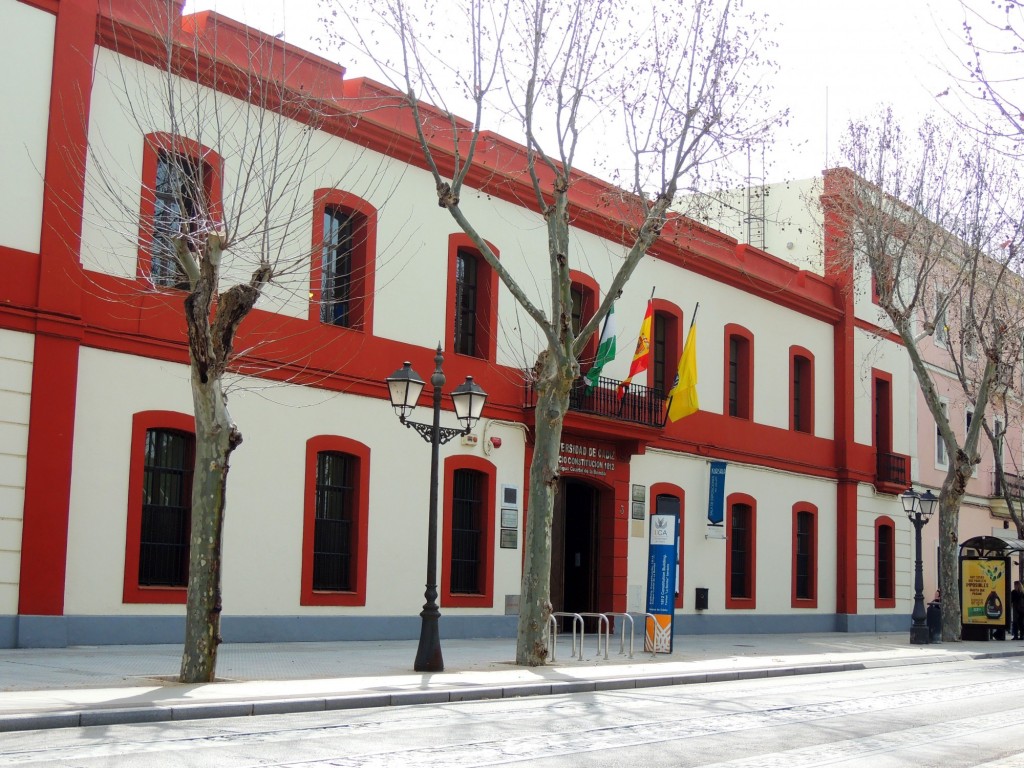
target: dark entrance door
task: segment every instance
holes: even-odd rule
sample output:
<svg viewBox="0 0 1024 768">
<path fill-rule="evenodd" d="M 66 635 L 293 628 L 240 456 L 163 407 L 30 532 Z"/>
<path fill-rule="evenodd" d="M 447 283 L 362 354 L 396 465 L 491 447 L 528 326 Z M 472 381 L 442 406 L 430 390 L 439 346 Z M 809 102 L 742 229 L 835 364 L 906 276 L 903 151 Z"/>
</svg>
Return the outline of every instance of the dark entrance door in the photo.
<svg viewBox="0 0 1024 768">
<path fill-rule="evenodd" d="M 598 560 L 598 511 L 600 494 L 596 488 L 582 481 L 566 478 L 561 481 L 556 499 L 552 533 L 551 599 L 555 611 L 577 612 L 595 612 L 597 608 Z M 570 629 L 572 624 L 562 623 L 563 627 Z"/>
</svg>

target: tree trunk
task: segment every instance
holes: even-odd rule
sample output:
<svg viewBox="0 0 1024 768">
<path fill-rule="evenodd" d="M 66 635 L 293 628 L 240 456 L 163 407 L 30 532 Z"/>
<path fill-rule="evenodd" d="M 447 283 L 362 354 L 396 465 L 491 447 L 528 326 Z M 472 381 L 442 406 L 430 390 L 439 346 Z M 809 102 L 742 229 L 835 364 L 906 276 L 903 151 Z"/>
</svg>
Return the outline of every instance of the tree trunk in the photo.
<svg viewBox="0 0 1024 768">
<path fill-rule="evenodd" d="M 221 548 L 230 454 L 241 441 L 241 436 L 230 419 L 220 375 L 203 380 L 198 366 L 193 365 L 191 378 L 196 424 L 196 453 L 193 480 L 189 580 L 186 614 L 185 640 L 179 680 L 183 683 L 213 682 L 215 675 L 217 650 L 220 643 L 221 585 Z"/>
<path fill-rule="evenodd" d="M 517 638 L 516 664 L 528 666 L 545 665 L 548 653 L 549 618 L 553 609 L 550 598 L 551 538 L 554 499 L 558 480 L 558 462 L 563 421 L 568 408 L 569 394 L 574 377 L 570 366 L 559 366 L 547 349 L 539 357 L 535 384 L 537 395 L 534 454 L 530 470 L 530 487 L 519 619 Z"/>
<path fill-rule="evenodd" d="M 960 609 L 958 544 L 959 536 L 959 509 L 966 485 L 961 472 L 971 473 L 972 466 L 962 467 L 954 465 L 948 473 L 941 490 L 939 504 L 939 585 L 942 595 L 942 639 L 946 642 L 959 642 L 961 638 L 961 614 Z"/>
</svg>

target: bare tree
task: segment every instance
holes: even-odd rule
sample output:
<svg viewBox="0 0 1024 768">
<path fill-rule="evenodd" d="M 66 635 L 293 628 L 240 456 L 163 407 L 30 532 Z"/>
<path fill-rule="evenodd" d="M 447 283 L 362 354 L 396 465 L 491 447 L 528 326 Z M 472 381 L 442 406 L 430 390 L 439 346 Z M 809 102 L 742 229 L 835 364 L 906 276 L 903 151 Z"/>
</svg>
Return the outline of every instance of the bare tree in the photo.
<svg viewBox="0 0 1024 768">
<path fill-rule="evenodd" d="M 940 585 L 944 595 L 943 639 L 959 640 L 960 626 L 957 567 L 959 507 L 979 459 L 978 443 L 991 398 L 998 392 L 1001 372 L 1019 356 L 1021 325 L 1018 258 L 1022 219 L 1015 168 L 989 146 L 971 136 L 964 140 L 931 119 L 908 133 L 886 109 L 875 120 L 851 123 L 844 149 L 850 169 L 844 176 L 835 200 L 845 224 L 839 236 L 852 247 L 848 255 L 855 269 L 865 264 L 874 278 L 878 305 L 901 340 L 948 455 L 948 470 L 939 494 Z M 977 414 L 962 440 L 958 439 L 940 399 L 937 375 L 922 341 L 932 336 L 946 370 L 950 371 Z"/>
<path fill-rule="evenodd" d="M 535 446 L 530 472 L 530 491 L 517 644 L 517 664 L 538 665 L 545 663 L 550 606 L 551 531 L 561 431 L 572 385 L 580 375 L 579 357 L 647 250 L 660 238 L 691 236 L 684 220 L 669 211 L 676 199 L 724 167 L 724 158 L 755 136 L 762 136 L 778 121 L 765 106 L 768 44 L 755 33 L 766 24 L 739 12 L 741 3 L 703 0 L 666 0 L 640 6 L 620 0 L 514 0 L 508 3 L 469 0 L 454 17 L 450 3 L 390 1 L 369 4 L 363 16 L 348 3 L 331 5 L 334 41 L 369 53 L 401 96 L 401 107 L 411 112 L 424 158 L 437 187 L 436 202 L 463 230 L 543 336 L 545 346 L 527 374 L 537 395 Z M 547 227 L 548 298 L 537 303 L 523 287 L 541 282 L 536 274 L 512 276 L 485 240 L 487 220 L 471 220 L 459 203 L 479 154 L 487 149 L 486 126 L 517 134 L 525 148 L 525 167 L 511 172 L 528 176 L 533 200 Z M 604 202 L 608 216 L 622 220 L 621 256 L 598 309 L 578 331 L 573 330 L 570 268 L 574 188 L 583 178 L 575 168 L 581 156 L 625 189 Z M 471 120 L 457 118 L 452 103 L 466 104 Z M 394 58 L 382 53 L 394 42 Z"/>
<path fill-rule="evenodd" d="M 249 374 L 263 365 L 252 349 L 236 349 L 239 327 L 259 301 L 272 310 L 297 297 L 304 307 L 310 290 L 310 224 L 312 189 L 327 173 L 332 153 L 318 128 L 333 110 L 331 86 L 317 79 L 338 75 L 334 66 L 213 13 L 181 17 L 179 3 L 167 2 L 156 15 L 140 5 L 137 17 L 114 16 L 96 64 L 98 106 L 107 122 L 91 130 L 88 171 L 92 180 L 85 203 L 87 222 L 102 222 L 110 242 L 122 235 L 138 248 L 142 288 L 160 304 L 183 302 L 195 423 L 195 461 L 191 497 L 191 527 L 185 638 L 180 675 L 181 682 L 213 681 L 220 635 L 221 595 L 221 553 L 230 457 L 243 438 L 228 409 L 228 387 L 233 366 L 244 360 Z M 143 183 L 141 220 L 137 175 L 126 169 L 116 130 L 145 143 L 155 166 Z M 116 248 L 106 249 L 100 236 L 93 251 L 82 256 L 93 268 L 116 269 Z M 135 274 L 134 257 L 126 273 Z M 339 177 L 320 185 L 332 187 Z"/>
<path fill-rule="evenodd" d="M 1024 53 L 1024 4 L 1019 0 L 1000 0 L 996 2 L 982 2 L 978 0 L 961 0 L 964 16 L 961 32 L 968 51 L 951 73 L 963 87 L 962 91 L 970 100 L 963 111 L 963 122 L 990 135 L 1009 139 L 1018 150 L 1024 135 L 1024 78 L 1019 67 Z"/>
</svg>

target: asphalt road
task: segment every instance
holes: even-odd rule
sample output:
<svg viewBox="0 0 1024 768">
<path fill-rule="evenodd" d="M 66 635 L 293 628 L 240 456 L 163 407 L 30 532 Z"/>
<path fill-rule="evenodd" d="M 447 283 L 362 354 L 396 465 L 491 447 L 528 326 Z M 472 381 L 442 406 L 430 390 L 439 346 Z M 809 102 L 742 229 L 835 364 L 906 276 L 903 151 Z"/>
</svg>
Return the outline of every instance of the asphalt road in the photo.
<svg viewBox="0 0 1024 768">
<path fill-rule="evenodd" d="M 547 766 L 670 766 L 682 768 L 808 768 L 812 766 L 895 768 L 902 766 L 1024 768 L 1024 659 L 1011 658 L 876 669 L 843 673 L 545 697 L 332 712 L 3 734 L 0 740 L 0 765 L 53 766 L 87 768 L 118 766 L 176 766 L 229 768 L 283 766 L 322 768 L 516 765 Z"/>
</svg>

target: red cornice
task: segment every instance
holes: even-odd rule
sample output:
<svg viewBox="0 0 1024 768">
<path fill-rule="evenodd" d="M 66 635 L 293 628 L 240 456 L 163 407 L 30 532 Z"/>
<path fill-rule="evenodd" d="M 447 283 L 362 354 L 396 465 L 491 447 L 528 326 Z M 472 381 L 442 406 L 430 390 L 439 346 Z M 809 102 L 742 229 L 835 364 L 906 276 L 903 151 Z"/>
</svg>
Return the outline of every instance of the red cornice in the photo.
<svg viewBox="0 0 1024 768">
<path fill-rule="evenodd" d="M 318 125 L 320 129 L 419 168 L 426 168 L 410 112 L 402 107 L 402 94 L 367 78 L 343 81 L 344 68 L 212 12 L 183 17 L 175 39 L 180 51 L 193 51 L 198 39 L 200 56 L 180 56 L 183 72 L 227 93 L 243 93 L 253 61 L 299 98 L 301 106 L 291 109 L 294 118 Z M 832 325 L 841 318 L 832 283 L 680 215 L 672 215 L 650 255 Z M 572 225 L 614 242 L 631 243 L 642 211 L 639 199 L 584 173 L 575 172 L 570 192 Z M 473 166 L 466 180 L 468 186 L 536 212 L 541 209 L 527 172 L 525 148 L 495 133 L 481 133 Z M 98 35 L 98 44 L 144 61 L 158 61 L 165 52 L 164 42 L 154 31 L 154 12 L 141 9 L 138 0 L 105 0 Z M 455 165 L 454 145 L 444 137 L 451 132 L 440 129 L 449 119 L 426 105 L 427 119 L 438 121 L 430 143 L 441 173 L 451 175 Z M 552 171 L 539 165 L 542 189 L 551 187 Z M 458 120 L 460 130 L 469 128 L 469 122 Z M 469 145 L 459 144 L 462 158 Z"/>
</svg>

